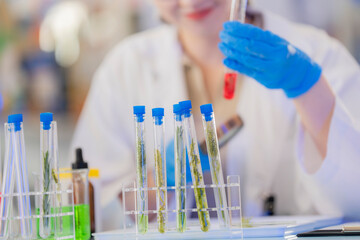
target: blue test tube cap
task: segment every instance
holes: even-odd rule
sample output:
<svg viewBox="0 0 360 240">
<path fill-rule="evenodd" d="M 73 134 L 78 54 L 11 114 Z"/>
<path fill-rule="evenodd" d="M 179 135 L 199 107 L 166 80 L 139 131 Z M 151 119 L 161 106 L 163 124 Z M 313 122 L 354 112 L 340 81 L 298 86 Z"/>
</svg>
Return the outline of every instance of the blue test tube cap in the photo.
<svg viewBox="0 0 360 240">
<path fill-rule="evenodd" d="M 21 114 L 13 114 L 8 116 L 8 123 L 13 123 L 15 128 L 15 131 L 20 131 L 21 129 L 21 124 L 23 121 L 23 115 Z"/>
<path fill-rule="evenodd" d="M 51 123 L 53 120 L 53 113 L 47 112 L 43 113 L 41 113 L 40 116 L 40 122 L 43 123 L 43 130 L 49 130 L 51 127 Z"/>
<path fill-rule="evenodd" d="M 164 108 L 153 108 L 152 111 L 152 116 L 155 117 L 163 117 L 164 115 Z"/>
<path fill-rule="evenodd" d="M 182 110 L 181 105 L 179 104 L 174 104 L 173 107 L 173 113 L 179 115 L 177 114 L 181 114 Z"/>
<path fill-rule="evenodd" d="M 186 116 L 184 117 L 189 117 L 191 112 L 192 106 L 191 100 L 185 100 L 187 101 L 183 101 L 179 102 L 179 104 L 182 110 L 184 115 Z"/>
<path fill-rule="evenodd" d="M 133 109 L 134 116 L 135 114 L 137 118 L 137 122 L 143 122 L 144 120 L 145 110 L 145 106 L 134 106 Z"/>
<path fill-rule="evenodd" d="M 157 125 L 161 125 L 163 122 L 164 112 L 164 108 L 153 108 L 152 111 L 152 115 L 155 119 L 155 124 Z"/>
<path fill-rule="evenodd" d="M 213 108 L 212 104 L 204 104 L 206 105 L 201 105 L 200 108 L 201 112 L 204 116 L 206 121 L 210 121 L 212 120 Z"/>
<path fill-rule="evenodd" d="M 180 104 L 174 104 L 173 107 L 173 111 L 175 118 L 176 121 L 180 121 L 182 120 L 181 117 L 182 113 L 182 109 Z"/>
</svg>

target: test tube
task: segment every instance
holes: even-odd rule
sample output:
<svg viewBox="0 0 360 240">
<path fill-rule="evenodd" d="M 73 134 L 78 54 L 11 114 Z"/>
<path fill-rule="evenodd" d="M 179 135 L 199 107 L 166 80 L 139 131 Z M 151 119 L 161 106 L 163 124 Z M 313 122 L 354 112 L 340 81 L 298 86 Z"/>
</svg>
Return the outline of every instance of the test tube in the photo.
<svg viewBox="0 0 360 240">
<path fill-rule="evenodd" d="M 228 212 L 226 196 L 224 185 L 224 181 L 221 162 L 220 155 L 218 140 L 216 131 L 216 127 L 214 114 L 212 104 L 207 104 L 200 107 L 202 115 L 203 124 L 205 135 L 207 150 L 208 155 L 210 163 L 210 167 L 213 184 L 215 184 L 214 191 L 215 200 L 216 204 L 217 214 L 220 227 L 229 227 L 230 225 L 229 212 Z"/>
<path fill-rule="evenodd" d="M 55 212 L 58 214 L 62 214 L 63 202 L 61 195 L 61 185 L 60 181 L 59 164 L 59 158 L 58 141 L 57 126 L 57 122 L 52 120 L 51 124 L 51 128 L 53 133 L 53 144 L 54 148 L 53 153 L 53 168 L 52 177 L 54 181 L 53 182 L 53 186 L 57 193 L 56 196 L 55 206 L 56 210 Z M 60 234 L 63 230 L 63 220 L 61 217 L 56 219 L 56 232 Z"/>
<path fill-rule="evenodd" d="M 236 85 L 238 73 L 235 71 L 226 67 L 225 68 L 224 86 L 224 90 L 223 94 L 225 99 L 232 99 L 234 96 Z M 245 23 L 246 12 L 247 4 L 248 0 L 232 0 L 231 6 L 230 17 L 230 21 L 240 21 L 241 23 Z"/>
<path fill-rule="evenodd" d="M 1 220 L 0 225 L 0 234 L 1 238 L 8 238 L 9 234 L 9 227 L 10 209 L 12 209 L 12 203 L 13 197 L 12 195 L 14 191 L 14 181 L 15 183 L 14 176 L 15 178 L 14 171 L 14 161 L 12 147 L 10 129 L 10 124 L 6 123 L 4 124 L 5 142 L 5 153 L 3 173 L 2 188 L 1 190 L 3 195 L 0 203 Z"/>
<path fill-rule="evenodd" d="M 10 151 L 12 151 L 11 157 L 13 162 L 11 165 L 15 167 L 14 171 L 16 183 L 17 190 L 19 195 L 18 200 L 19 213 L 21 234 L 22 238 L 27 238 L 31 237 L 32 233 L 31 214 L 31 209 L 29 191 L 29 184 L 27 168 L 27 163 L 25 157 L 25 148 L 23 126 L 23 118 L 22 114 L 16 114 L 8 116 L 8 122 L 10 138 L 11 146 Z"/>
<path fill-rule="evenodd" d="M 41 203 L 39 207 L 41 217 L 40 220 L 40 224 L 39 228 L 40 232 L 40 236 L 43 238 L 47 238 L 54 233 L 54 228 L 52 225 L 51 219 L 56 219 L 51 217 L 51 213 L 54 209 L 58 209 L 54 204 L 54 202 L 51 198 L 50 192 L 57 190 L 53 187 L 60 183 L 58 181 L 58 175 L 57 156 L 56 152 L 57 148 L 55 138 L 56 140 L 56 124 L 53 120 L 53 113 L 40 113 L 40 173 L 42 194 L 40 200 Z"/>
<path fill-rule="evenodd" d="M 148 227 L 148 208 L 147 177 L 146 158 L 145 143 L 145 106 L 134 106 L 133 109 L 135 126 L 136 142 L 136 158 L 137 176 L 136 180 L 137 188 L 137 195 L 136 199 L 137 203 L 137 212 L 136 223 L 137 232 L 143 234 L 147 233 Z"/>
<path fill-rule="evenodd" d="M 154 131 L 154 148 L 155 170 L 155 177 L 156 177 L 155 181 L 157 189 L 157 199 L 156 197 L 157 205 L 157 213 L 158 231 L 163 234 L 166 230 L 167 214 L 167 195 L 166 172 L 166 158 L 164 141 L 165 133 L 164 112 L 164 108 L 153 108 L 152 111 Z"/>
<path fill-rule="evenodd" d="M 204 183 L 202 169 L 200 159 L 198 144 L 195 130 L 195 126 L 193 116 L 191 112 L 192 106 L 190 100 L 180 102 L 180 105 L 183 111 L 183 125 L 185 133 L 186 139 L 187 152 L 190 164 L 190 167 L 194 189 L 194 193 L 197 207 L 198 216 L 202 231 L 207 232 L 210 227 L 210 218 L 209 213 L 207 209 L 208 205 Z"/>
<path fill-rule="evenodd" d="M 181 108 L 179 104 L 175 104 L 173 107 L 175 132 L 174 147 L 175 169 L 175 174 L 176 196 L 176 208 L 177 232 L 184 232 L 186 229 L 186 209 L 185 205 L 186 199 L 186 154 L 184 138 L 184 130 L 182 125 L 182 121 L 183 117 Z"/>
</svg>

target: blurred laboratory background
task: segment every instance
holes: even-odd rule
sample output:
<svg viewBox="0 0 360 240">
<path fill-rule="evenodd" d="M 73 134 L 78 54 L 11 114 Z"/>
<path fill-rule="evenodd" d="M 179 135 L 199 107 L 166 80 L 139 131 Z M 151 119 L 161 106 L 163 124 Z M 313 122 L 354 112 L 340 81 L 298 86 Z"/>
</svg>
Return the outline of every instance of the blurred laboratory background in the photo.
<svg viewBox="0 0 360 240">
<path fill-rule="evenodd" d="M 152 5 L 152 0 L 0 0 L 0 121 L 2 125 L 9 114 L 18 113 L 24 113 L 24 123 L 27 158 L 30 173 L 38 170 L 40 158 L 39 153 L 39 113 L 44 112 L 54 112 L 59 126 L 60 167 L 68 167 L 75 157 L 69 154 L 68 150 L 77 119 L 80 113 L 95 71 L 108 51 L 119 41 L 130 34 L 156 26 L 160 21 Z M 360 63 L 360 0 L 253 0 L 253 6 L 258 6 L 279 14 L 293 21 L 309 24 L 323 29 L 342 42 Z M 0 140 L 3 144 L 3 133 Z M 86 151 L 83 156 L 86 160 Z"/>
</svg>

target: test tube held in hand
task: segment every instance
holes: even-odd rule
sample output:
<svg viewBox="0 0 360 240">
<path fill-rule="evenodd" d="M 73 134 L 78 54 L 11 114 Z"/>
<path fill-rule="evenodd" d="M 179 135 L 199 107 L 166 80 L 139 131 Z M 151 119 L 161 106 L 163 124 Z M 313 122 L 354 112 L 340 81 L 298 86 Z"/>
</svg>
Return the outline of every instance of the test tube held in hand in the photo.
<svg viewBox="0 0 360 240">
<path fill-rule="evenodd" d="M 234 97 L 236 86 L 237 79 L 238 75 L 236 71 L 233 70 L 226 67 L 225 68 L 224 85 L 224 89 L 223 94 L 225 99 L 231 99 Z M 248 0 L 232 0 L 231 6 L 230 17 L 230 21 L 239 21 L 242 23 L 246 22 L 245 21 L 246 12 L 247 4 Z"/>
</svg>

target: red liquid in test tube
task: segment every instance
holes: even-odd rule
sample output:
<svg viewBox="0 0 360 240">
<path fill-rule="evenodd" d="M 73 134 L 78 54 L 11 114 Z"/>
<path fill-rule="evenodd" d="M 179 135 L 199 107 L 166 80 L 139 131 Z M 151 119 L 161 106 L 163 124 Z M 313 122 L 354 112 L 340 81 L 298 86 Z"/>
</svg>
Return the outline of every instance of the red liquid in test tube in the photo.
<svg viewBox="0 0 360 240">
<path fill-rule="evenodd" d="M 228 99 L 232 99 L 234 96 L 236 85 L 237 77 L 237 73 L 227 73 L 225 74 L 224 83 L 225 81 L 224 88 L 224 93 L 223 91 L 224 98 Z"/>
<path fill-rule="evenodd" d="M 238 21 L 242 23 L 245 23 L 246 11 L 248 0 L 231 0 L 230 21 Z M 231 99 L 234 97 L 236 85 L 237 77 L 237 73 L 231 69 L 225 68 L 224 89 L 224 95 L 223 93 L 225 99 Z"/>
</svg>

